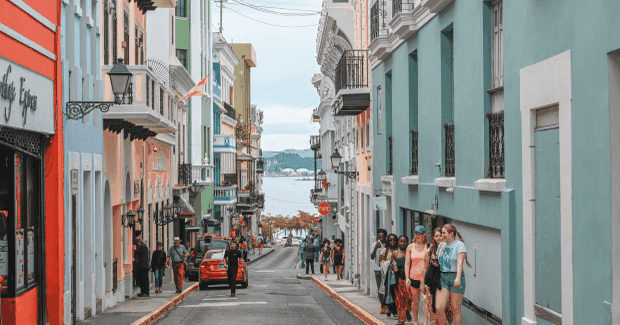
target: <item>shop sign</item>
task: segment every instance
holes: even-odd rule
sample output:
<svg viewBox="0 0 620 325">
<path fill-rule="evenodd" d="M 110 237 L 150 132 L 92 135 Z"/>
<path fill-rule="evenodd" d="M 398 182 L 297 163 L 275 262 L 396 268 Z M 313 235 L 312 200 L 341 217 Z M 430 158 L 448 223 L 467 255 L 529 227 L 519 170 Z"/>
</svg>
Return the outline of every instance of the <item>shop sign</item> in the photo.
<svg viewBox="0 0 620 325">
<path fill-rule="evenodd" d="M 54 101 L 53 90 L 54 84 L 52 80 L 4 58 L 0 56 L 0 116 L 0 124 L 14 128 L 50 134 L 54 134 Z"/>
<path fill-rule="evenodd" d="M 76 169 L 72 169 L 71 172 L 71 194 L 74 195 L 78 195 L 79 191 L 79 177 L 78 170 Z"/>
<path fill-rule="evenodd" d="M 373 197 L 372 204 L 373 202 L 374 210 L 380 211 L 381 210 L 387 210 L 387 200 L 385 196 L 381 196 L 379 197 Z"/>
</svg>

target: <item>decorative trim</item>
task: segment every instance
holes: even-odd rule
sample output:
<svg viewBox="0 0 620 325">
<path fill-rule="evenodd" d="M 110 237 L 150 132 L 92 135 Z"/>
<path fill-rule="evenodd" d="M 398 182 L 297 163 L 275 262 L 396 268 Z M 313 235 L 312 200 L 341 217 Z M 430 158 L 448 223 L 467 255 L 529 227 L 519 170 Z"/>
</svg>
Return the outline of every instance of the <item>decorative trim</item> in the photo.
<svg viewBox="0 0 620 325">
<path fill-rule="evenodd" d="M 11 2 L 16 6 L 23 10 L 25 12 L 33 18 L 49 29 L 54 32 L 56 32 L 56 28 L 57 26 L 34 9 L 27 4 L 22 0 L 8 0 Z"/>
<path fill-rule="evenodd" d="M 0 22 L 0 32 L 5 34 L 19 42 L 27 46 L 54 61 L 56 60 L 56 55 L 50 51 L 46 49 L 37 43 L 29 39 L 5 25 Z"/>
<path fill-rule="evenodd" d="M 402 184 L 404 185 L 417 186 L 419 183 L 419 176 L 415 175 L 410 176 L 402 177 Z"/>
<path fill-rule="evenodd" d="M 474 184 L 474 189 L 478 191 L 485 192 L 502 192 L 505 188 L 506 190 L 506 180 L 504 179 L 490 179 L 486 178 L 484 179 L 480 179 L 475 181 Z"/>
<path fill-rule="evenodd" d="M 455 186 L 455 177 L 440 177 L 434 179 L 434 186 L 438 187 L 447 188 L 451 188 Z"/>
</svg>

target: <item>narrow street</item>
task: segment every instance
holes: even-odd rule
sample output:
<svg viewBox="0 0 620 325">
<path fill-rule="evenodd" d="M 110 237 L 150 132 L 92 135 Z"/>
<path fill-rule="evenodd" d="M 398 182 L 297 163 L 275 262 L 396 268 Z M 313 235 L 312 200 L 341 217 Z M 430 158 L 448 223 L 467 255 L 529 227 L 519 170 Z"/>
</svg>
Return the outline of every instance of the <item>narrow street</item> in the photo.
<svg viewBox="0 0 620 325">
<path fill-rule="evenodd" d="M 296 278 L 297 274 L 306 272 L 296 268 L 299 260 L 296 247 L 288 248 L 277 246 L 274 252 L 250 266 L 249 287 L 245 289 L 237 288 L 236 297 L 230 297 L 230 291 L 226 285 L 210 287 L 204 291 L 197 290 L 155 324 L 161 325 L 166 324 L 270 324 L 361 324 L 361 322 L 310 280 L 301 280 Z M 318 269 L 314 271 L 319 274 Z"/>
</svg>

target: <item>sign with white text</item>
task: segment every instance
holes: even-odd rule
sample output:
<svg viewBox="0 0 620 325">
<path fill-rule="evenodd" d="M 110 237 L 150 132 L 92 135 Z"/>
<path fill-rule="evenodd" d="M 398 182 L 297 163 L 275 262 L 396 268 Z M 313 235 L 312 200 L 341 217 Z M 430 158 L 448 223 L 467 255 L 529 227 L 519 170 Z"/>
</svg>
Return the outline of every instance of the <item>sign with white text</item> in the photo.
<svg viewBox="0 0 620 325">
<path fill-rule="evenodd" d="M 71 172 L 71 194 L 74 195 L 78 195 L 79 191 L 79 174 L 77 169 L 72 169 Z"/>
<path fill-rule="evenodd" d="M 387 210 L 387 200 L 385 196 L 381 196 L 379 197 L 373 197 L 372 204 L 373 202 L 374 210 L 380 211 L 381 210 Z"/>
</svg>

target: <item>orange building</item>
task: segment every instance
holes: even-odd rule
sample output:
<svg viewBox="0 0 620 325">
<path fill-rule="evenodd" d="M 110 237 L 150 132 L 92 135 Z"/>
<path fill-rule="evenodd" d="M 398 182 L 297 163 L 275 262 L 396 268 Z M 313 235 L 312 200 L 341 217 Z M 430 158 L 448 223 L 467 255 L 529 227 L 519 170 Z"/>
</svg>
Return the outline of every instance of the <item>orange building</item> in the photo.
<svg viewBox="0 0 620 325">
<path fill-rule="evenodd" d="M 0 119 L 0 177 L 0 275 L 3 279 L 1 287 L 2 302 L 1 306 L 2 324 L 62 324 L 64 273 L 64 177 L 62 98 L 62 82 L 60 54 L 60 1 L 45 0 L 19 1 L 0 0 L 0 108 L 2 112 Z"/>
</svg>

